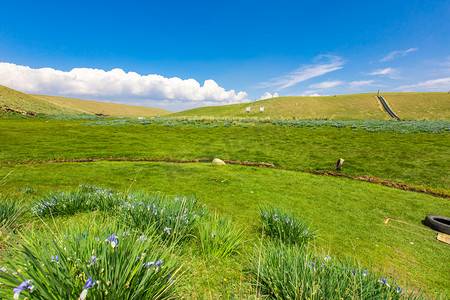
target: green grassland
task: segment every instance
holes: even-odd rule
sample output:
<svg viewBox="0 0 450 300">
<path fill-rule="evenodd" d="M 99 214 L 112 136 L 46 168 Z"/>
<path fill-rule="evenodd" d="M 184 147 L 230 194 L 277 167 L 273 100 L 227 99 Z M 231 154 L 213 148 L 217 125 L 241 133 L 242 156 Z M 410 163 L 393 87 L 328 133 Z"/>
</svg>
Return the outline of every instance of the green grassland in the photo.
<svg viewBox="0 0 450 300">
<path fill-rule="evenodd" d="M 249 241 L 241 258 L 219 261 L 203 262 L 197 258 L 186 263 L 194 269 L 186 285 L 191 287 L 186 295 L 204 296 L 208 295 L 212 298 L 219 293 L 224 277 L 237 286 L 249 279 L 245 273 L 245 257 L 251 253 L 252 243 L 258 236 L 258 205 L 270 204 L 285 208 L 312 222 L 312 226 L 318 230 L 319 237 L 315 242 L 315 250 L 328 252 L 333 259 L 347 257 L 358 260 L 376 270 L 383 270 L 413 286 L 426 288 L 428 294 L 450 292 L 448 285 L 449 275 L 448 245 L 427 239 L 390 227 L 383 225 L 384 217 L 392 217 L 419 225 L 427 214 L 450 215 L 448 200 L 417 193 L 407 192 L 343 178 L 324 177 L 289 171 L 239 166 L 221 166 L 198 163 L 185 164 L 138 162 L 94 162 L 88 163 L 35 164 L 31 165 L 0 165 L 0 175 L 10 174 L 0 187 L 0 193 L 20 195 L 27 187 L 32 189 L 32 194 L 24 194 L 24 201 L 35 201 L 27 196 L 35 197 L 53 190 L 65 191 L 74 189 L 80 184 L 92 184 L 104 187 L 112 187 L 119 190 L 144 191 L 150 193 L 158 192 L 167 195 L 195 195 L 198 200 L 221 214 L 233 216 L 241 227 L 246 229 Z M 87 218 L 81 215 L 57 222 L 68 226 Z"/>
<path fill-rule="evenodd" d="M 402 118 L 407 120 L 412 119 L 435 119 L 450 120 L 450 93 L 383 93 L 388 104 L 394 112 Z"/>
<path fill-rule="evenodd" d="M 85 100 L 42 95 L 32 95 L 34 97 L 59 105 L 83 111 L 84 113 L 91 114 L 101 114 L 113 117 L 141 117 L 162 116 L 170 114 L 171 112 L 161 109 L 120 104 Z"/>
<path fill-rule="evenodd" d="M 147 107 L 142 107 L 104 102 L 84 100 L 52 96 L 38 95 L 31 95 L 20 92 L 1 85 L 0 86 L 0 106 L 6 107 L 39 114 L 52 115 L 71 115 L 75 116 L 82 115 L 91 115 L 100 114 L 115 117 L 143 117 L 162 116 L 172 113 L 165 110 Z"/>
<path fill-rule="evenodd" d="M 281 97 L 248 103 L 197 108 L 173 114 L 172 117 L 227 118 L 257 118 L 280 119 L 320 119 L 343 120 L 371 119 L 386 120 L 390 119 L 377 98 L 375 92 L 374 93 L 356 94 L 314 97 Z M 450 95 L 446 93 L 382 93 L 393 110 L 401 119 L 427 119 L 434 120 L 439 119 L 446 120 L 450 119 Z M 250 113 L 246 112 L 246 107 L 250 107 Z M 260 113 L 260 107 L 264 107 L 264 112 Z"/>
<path fill-rule="evenodd" d="M 61 114 L 72 115 L 83 114 L 84 112 L 75 108 L 72 108 L 52 103 L 12 89 L 8 88 L 4 86 L 0 85 L 0 106 L 22 110 L 28 112 L 40 113 L 45 114 Z"/>
<path fill-rule="evenodd" d="M 361 262 L 373 272 L 382 272 L 400 280 L 402 284 L 424 289 L 427 296 L 441 295 L 444 300 L 450 295 L 448 245 L 433 240 L 434 235 L 417 229 L 413 231 L 427 235 L 430 240 L 383 224 L 384 218 L 391 217 L 423 226 L 421 222 L 427 214 L 450 215 L 448 199 L 337 177 L 312 175 L 291 170 L 332 170 L 338 158 L 345 158 L 343 174 L 354 176 L 367 175 L 450 194 L 449 121 L 398 122 L 394 121 L 277 121 L 251 120 L 252 117 L 267 118 L 271 105 L 264 105 L 266 113 L 245 113 L 246 104 L 205 109 L 210 119 L 194 120 L 196 113 L 185 119 L 123 119 L 101 118 L 82 120 L 70 113 L 54 116 L 26 117 L 8 113 L 0 117 L 0 193 L 17 199 L 28 208 L 49 192 L 75 190 L 81 183 L 125 191 L 152 193 L 172 196 L 193 195 L 210 209 L 224 216 L 232 216 L 239 227 L 245 229 L 247 242 L 240 254 L 224 259 L 206 259 L 199 254 L 195 239 L 183 247 L 181 260 L 188 270 L 181 284 L 181 294 L 187 298 L 211 299 L 256 298 L 249 271 L 249 260 L 261 235 L 258 213 L 260 205 L 272 205 L 283 208 L 311 222 L 318 234 L 311 248 L 317 253 L 327 253 L 333 258 Z M 375 99 L 372 109 L 369 104 L 374 95 L 367 94 L 367 103 L 358 107 L 362 95 L 351 95 L 340 104 L 321 105 L 320 100 L 326 97 L 314 98 L 316 115 L 304 118 L 356 119 L 363 118 L 389 120 Z M 122 158 L 127 159 L 161 159 L 182 160 L 211 159 L 216 157 L 233 161 L 267 162 L 288 170 L 232 165 L 221 166 L 202 163 L 182 163 L 123 161 L 40 163 L 53 160 Z M 104 222 L 99 212 L 93 211 L 45 220 L 51 228 L 71 228 L 97 222 Z M 446 93 L 430 93 L 429 97 L 442 96 L 427 112 L 419 102 L 428 100 L 427 95 L 415 104 L 416 116 L 411 111 L 411 118 L 448 119 Z M 400 115 L 401 108 L 409 105 L 403 94 L 385 96 L 391 107 Z M 273 119 L 293 118 L 289 111 L 276 108 L 276 100 L 264 100 L 273 104 Z M 23 225 L 38 235 L 46 228 L 35 217 Z M 353 111 L 346 112 L 346 105 L 352 98 L 358 105 L 352 105 Z M 26 99 L 26 94 L 15 94 L 4 98 Z M 0 257 L 9 251 L 2 244 Z M 334 107 L 337 115 L 330 116 L 330 107 Z M 252 102 L 252 111 L 261 104 Z M 434 118 L 426 116 L 440 110 Z M 305 105 L 297 113 L 307 111 Z M 219 110 L 226 114 L 214 115 Z M 243 110 L 236 114 L 235 107 Z M 0 230 L 0 240 L 5 239 Z"/>
<path fill-rule="evenodd" d="M 415 133 L 373 132 L 349 127 L 339 128 L 327 126 L 298 128 L 266 124 L 243 124 L 246 126 L 214 127 L 202 127 L 190 126 L 170 127 L 163 124 L 106 126 L 99 125 L 87 126 L 91 122 L 57 120 L 53 119 L 4 117 L 0 119 L 0 162 L 46 161 L 56 159 L 102 158 L 166 158 L 179 160 L 218 157 L 223 159 L 239 161 L 264 162 L 291 169 L 310 170 L 334 170 L 333 166 L 340 157 L 345 159 L 343 173 L 350 175 L 368 175 L 416 186 L 422 186 L 443 191 L 448 194 L 450 179 L 448 167 L 450 158 L 449 151 L 450 137 L 448 132 L 438 133 Z"/>
<path fill-rule="evenodd" d="M 365 119 L 390 120 L 389 116 L 384 110 L 375 93 L 355 94 L 314 97 L 280 97 L 248 103 L 197 108 L 175 113 L 160 109 L 77 99 L 43 95 L 28 95 L 0 85 L 0 106 L 4 106 L 37 113 L 58 115 L 101 114 L 113 117 L 144 117 L 161 116 L 199 118 L 248 118 L 277 120 L 282 119 L 317 119 L 340 120 L 361 120 Z M 395 113 L 401 118 L 407 120 L 450 120 L 450 93 L 429 93 L 382 93 L 385 99 Z M 264 113 L 260 112 L 260 107 L 264 107 Z M 245 110 L 248 106 L 251 109 L 249 113 Z"/>
</svg>

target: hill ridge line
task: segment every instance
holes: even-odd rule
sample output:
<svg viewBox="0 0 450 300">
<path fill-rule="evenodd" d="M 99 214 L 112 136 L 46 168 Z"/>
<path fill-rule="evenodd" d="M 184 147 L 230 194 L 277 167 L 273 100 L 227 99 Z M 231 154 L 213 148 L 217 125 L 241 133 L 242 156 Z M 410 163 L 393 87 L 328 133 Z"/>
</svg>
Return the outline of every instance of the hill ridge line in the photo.
<svg viewBox="0 0 450 300">
<path fill-rule="evenodd" d="M 443 192 L 432 190 L 428 188 L 411 186 L 403 183 L 392 181 L 384 180 L 380 178 L 368 175 L 364 175 L 354 176 L 329 170 L 304 170 L 282 167 L 278 167 L 272 164 L 263 162 L 233 161 L 234 160 L 222 160 L 228 164 L 255 167 L 262 167 L 280 170 L 292 171 L 317 175 L 339 177 L 375 184 L 407 191 L 422 193 L 441 198 L 450 199 L 450 194 Z M 7 162 L 0 162 L 0 165 L 15 165 L 38 164 L 61 163 L 73 163 L 94 162 L 109 161 L 142 162 L 158 162 L 181 163 L 211 162 L 212 158 L 202 158 L 181 160 L 166 158 L 81 158 L 77 159 L 59 159 L 44 161 Z"/>
</svg>

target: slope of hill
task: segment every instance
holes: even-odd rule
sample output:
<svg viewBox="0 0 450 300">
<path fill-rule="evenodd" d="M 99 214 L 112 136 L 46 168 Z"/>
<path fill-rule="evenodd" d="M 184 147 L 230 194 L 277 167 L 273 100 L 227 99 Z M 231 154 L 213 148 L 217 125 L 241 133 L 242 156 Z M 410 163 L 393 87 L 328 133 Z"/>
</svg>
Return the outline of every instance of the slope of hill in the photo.
<svg viewBox="0 0 450 300">
<path fill-rule="evenodd" d="M 77 114 L 82 114 L 83 112 L 76 109 L 55 104 L 12 89 L 8 88 L 4 86 L 0 85 L 0 106 L 10 108 L 17 109 L 29 112 L 37 113 L 50 114 L 66 114 L 70 115 Z"/>
<path fill-rule="evenodd" d="M 101 114 L 114 117 L 144 117 L 159 116 L 171 114 L 171 112 L 161 109 L 147 107 L 143 107 L 120 104 L 96 101 L 85 100 L 52 96 L 42 95 L 32 95 L 32 96 L 49 102 L 58 105 L 82 111 L 88 114 Z"/>
<path fill-rule="evenodd" d="M 450 120 L 450 94 L 446 93 L 438 93 L 424 92 L 422 93 L 383 93 L 383 97 L 388 103 L 390 107 L 400 118 L 408 120 L 409 119 L 437 119 Z"/>
<path fill-rule="evenodd" d="M 301 119 L 341 119 L 345 120 L 364 119 L 372 119 L 387 120 L 391 119 L 377 98 L 375 93 L 367 93 L 363 94 L 356 94 L 314 97 L 280 97 L 248 103 L 229 105 L 197 108 L 170 115 L 176 117 L 206 117 L 225 118 L 230 117 L 253 118 L 288 119 L 296 118 Z M 450 95 L 446 93 L 382 93 L 385 99 L 393 111 L 403 119 L 450 119 Z M 250 107 L 250 112 L 246 112 L 246 107 Z M 260 112 L 260 107 L 264 107 L 264 112 Z"/>
</svg>

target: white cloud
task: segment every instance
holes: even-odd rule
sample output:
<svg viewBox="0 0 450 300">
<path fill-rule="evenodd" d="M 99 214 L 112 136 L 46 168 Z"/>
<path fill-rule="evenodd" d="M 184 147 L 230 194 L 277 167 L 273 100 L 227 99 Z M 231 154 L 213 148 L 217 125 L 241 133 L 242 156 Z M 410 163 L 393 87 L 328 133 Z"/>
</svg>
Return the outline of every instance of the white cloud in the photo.
<svg viewBox="0 0 450 300">
<path fill-rule="evenodd" d="M 322 96 L 316 92 L 318 91 L 312 90 L 306 90 L 308 91 L 304 91 L 300 96 L 304 96 L 315 97 Z"/>
<path fill-rule="evenodd" d="M 272 79 L 268 82 L 262 84 L 263 87 L 277 87 L 276 90 L 281 90 L 312 78 L 334 71 L 338 70 L 343 68 L 344 62 L 341 57 L 329 55 L 321 55 L 316 58 L 317 61 L 324 60 L 326 62 L 319 62 L 312 64 L 304 65 L 288 74 L 284 76 L 277 77 Z"/>
<path fill-rule="evenodd" d="M 368 74 L 371 75 L 387 75 L 391 74 L 395 72 L 395 69 L 389 67 L 389 68 L 382 69 L 376 70 Z"/>
<path fill-rule="evenodd" d="M 418 50 L 418 48 L 412 48 L 405 50 L 393 51 L 391 52 L 380 60 L 380 62 L 384 62 L 392 60 L 397 57 L 402 57 L 407 55 L 408 53 L 413 52 Z"/>
<path fill-rule="evenodd" d="M 277 93 L 272 93 L 266 92 L 257 100 L 263 100 L 273 98 L 279 97 L 279 94 Z"/>
<path fill-rule="evenodd" d="M 121 69 L 114 69 L 109 71 L 87 68 L 75 68 L 68 72 L 47 68 L 34 69 L 26 66 L 17 65 L 10 63 L 0 63 L 0 84 L 29 93 L 39 93 L 55 95 L 66 95 L 99 98 L 125 99 L 161 100 L 192 102 L 199 104 L 227 104 L 243 102 L 247 101 L 247 93 L 242 91 L 237 93 L 233 90 L 226 91 L 213 80 L 205 80 L 202 87 L 195 79 L 166 78 L 160 75 L 141 75 L 134 72 L 125 72 Z"/>
<path fill-rule="evenodd" d="M 373 85 L 374 80 L 364 80 L 360 81 L 356 81 L 350 82 L 348 84 L 349 88 L 354 89 L 356 89 L 360 87 Z"/>
<path fill-rule="evenodd" d="M 442 78 L 425 81 L 417 83 L 418 84 L 400 86 L 395 90 L 399 90 L 405 92 L 411 92 L 418 91 L 416 92 L 434 91 L 438 91 L 445 92 L 449 90 L 450 90 L 450 77 L 446 77 L 448 78 Z"/>
<path fill-rule="evenodd" d="M 335 81 L 328 81 L 315 84 L 310 85 L 309 88 L 316 89 L 326 89 L 334 87 L 345 84 L 345 83 L 346 82 L 337 80 Z"/>
<path fill-rule="evenodd" d="M 398 73 L 399 73 L 398 69 L 397 69 L 389 67 L 384 69 L 379 69 L 374 71 L 370 73 L 367 74 L 369 75 L 381 75 L 386 76 L 392 79 L 399 79 Z"/>
</svg>

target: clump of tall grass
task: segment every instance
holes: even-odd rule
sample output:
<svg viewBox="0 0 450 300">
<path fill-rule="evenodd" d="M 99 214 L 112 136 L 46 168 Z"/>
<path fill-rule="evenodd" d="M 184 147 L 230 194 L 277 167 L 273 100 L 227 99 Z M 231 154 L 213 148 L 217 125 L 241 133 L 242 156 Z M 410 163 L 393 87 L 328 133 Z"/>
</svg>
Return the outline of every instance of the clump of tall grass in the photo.
<svg viewBox="0 0 450 300">
<path fill-rule="evenodd" d="M 311 229 L 310 224 L 307 222 L 284 210 L 270 206 L 260 208 L 259 216 L 262 223 L 265 234 L 269 237 L 280 240 L 285 243 L 301 245 L 305 245 L 315 238 L 315 230 Z"/>
<path fill-rule="evenodd" d="M 181 268 L 177 254 L 173 247 L 159 243 L 157 238 L 148 231 L 139 232 L 113 224 L 89 227 L 75 226 L 56 234 L 38 235 L 27 229 L 10 244 L 16 250 L 15 255 L 2 262 L 0 274 L 0 298 L 10 299 L 13 295 L 17 300 L 20 296 L 38 299 L 164 299 L 177 297 L 177 284 L 181 274 Z"/>
<path fill-rule="evenodd" d="M 106 189 L 93 186 L 81 186 L 78 190 L 71 192 L 50 193 L 42 198 L 36 205 L 32 207 L 32 212 L 40 217 L 44 217 L 56 215 L 72 215 L 76 213 L 96 210 L 117 215 L 121 222 L 133 228 L 141 230 L 146 230 L 150 227 L 158 233 L 163 240 L 175 240 L 179 241 L 185 239 L 188 235 L 192 235 L 197 222 L 206 212 L 206 207 L 197 203 L 196 199 L 189 197 L 179 197 L 171 198 L 158 195 L 151 196 L 144 194 L 130 194 L 115 192 L 110 189 Z"/>
<path fill-rule="evenodd" d="M 173 198 L 161 196 L 149 196 L 138 194 L 139 195 L 128 196 L 128 199 L 119 208 L 119 214 L 122 221 L 129 226 L 136 229 L 145 230 L 151 227 L 158 233 L 163 240 L 182 241 L 192 234 L 198 222 L 206 213 L 206 206 L 198 203 L 194 197 L 177 197 Z"/>
<path fill-rule="evenodd" d="M 239 254 L 245 238 L 244 230 L 238 228 L 231 218 L 214 214 L 213 213 L 210 217 L 203 220 L 198 224 L 198 242 L 201 248 L 201 252 L 205 257 L 214 258 L 224 258 L 234 254 Z"/>
<path fill-rule="evenodd" d="M 5 229 L 10 230 L 14 230 L 21 225 L 25 217 L 25 206 L 19 203 L 18 201 L 6 196 L 0 195 L 0 230 Z"/>
<path fill-rule="evenodd" d="M 72 192 L 52 192 L 48 195 L 44 195 L 38 203 L 32 207 L 32 213 L 37 214 L 43 217 L 53 215 L 72 215 L 77 213 L 96 210 L 109 212 L 111 211 L 115 211 L 122 201 L 125 196 L 121 193 L 117 193 L 110 189 L 105 189 L 93 186 L 86 186 L 80 185 L 79 189 Z"/>
<path fill-rule="evenodd" d="M 255 252 L 251 262 L 251 271 L 256 281 L 257 289 L 265 296 L 272 299 L 398 299 L 422 299 L 422 296 L 409 293 L 398 285 L 394 279 L 388 278 L 366 270 L 357 264 L 341 261 L 328 256 L 319 257 L 311 253 L 307 248 L 283 244 L 276 240 L 262 245 L 261 249 Z"/>
</svg>

